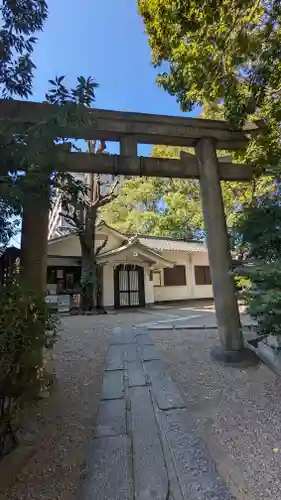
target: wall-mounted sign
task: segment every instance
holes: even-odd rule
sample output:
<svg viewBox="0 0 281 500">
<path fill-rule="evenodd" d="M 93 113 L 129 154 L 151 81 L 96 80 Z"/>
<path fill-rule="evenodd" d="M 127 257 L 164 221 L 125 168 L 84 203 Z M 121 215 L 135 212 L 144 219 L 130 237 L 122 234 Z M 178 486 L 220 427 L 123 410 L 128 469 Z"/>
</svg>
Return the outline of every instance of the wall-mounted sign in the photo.
<svg viewBox="0 0 281 500">
<path fill-rule="evenodd" d="M 80 294 L 73 294 L 72 299 L 72 307 L 77 309 L 78 308 L 80 307 L 80 301 L 81 299 Z"/>
</svg>

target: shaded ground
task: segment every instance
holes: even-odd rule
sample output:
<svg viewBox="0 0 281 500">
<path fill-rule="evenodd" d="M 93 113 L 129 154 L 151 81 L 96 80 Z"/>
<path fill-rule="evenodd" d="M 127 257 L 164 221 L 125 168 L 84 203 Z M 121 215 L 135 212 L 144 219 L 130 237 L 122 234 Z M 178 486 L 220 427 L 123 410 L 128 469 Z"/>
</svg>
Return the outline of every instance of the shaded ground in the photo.
<svg viewBox="0 0 281 500">
<path fill-rule="evenodd" d="M 241 370 L 229 367 L 225 367 L 210 360 L 210 350 L 218 343 L 217 330 L 163 330 L 150 332 L 153 339 L 162 352 L 170 368 L 170 372 L 184 396 L 196 426 L 218 467 L 219 472 L 228 483 L 237 499 L 254 500 L 279 500 L 281 493 L 281 478 L 280 474 L 281 454 L 281 381 L 263 364 Z"/>
<path fill-rule="evenodd" d="M 280 415 L 281 395 L 281 381 L 263 365 L 242 371 L 216 364 L 210 360 L 210 350 L 217 341 L 217 330 L 165 330 L 151 331 L 152 338 L 160 348 L 169 365 L 172 374 L 186 400 L 194 421 L 222 475 L 230 485 L 238 500 L 279 500 L 281 488 L 280 465 L 281 453 L 275 449 L 281 449 L 281 419 Z M 36 413 L 34 420 L 29 421 L 30 433 L 37 432 L 37 440 L 34 454 L 27 460 L 21 472 L 17 475 L 11 488 L 0 495 L 1 500 L 72 500 L 76 498 L 77 486 L 87 458 L 89 442 L 92 437 L 99 400 L 104 361 L 108 345 L 109 335 L 113 327 L 119 325 L 147 324 L 167 326 L 174 322 L 178 325 L 197 324 L 215 325 L 214 312 L 199 303 L 198 307 L 191 306 L 173 307 L 159 306 L 150 311 L 133 311 L 103 316 L 68 317 L 63 319 L 61 337 L 55 348 L 55 365 L 58 378 L 58 386 L 50 398 L 43 401 Z"/>
<path fill-rule="evenodd" d="M 27 460 L 23 468 L 13 482 L 13 486 L 4 492 L 0 491 L 0 500 L 73 500 L 76 496 L 77 485 L 87 457 L 89 442 L 92 436 L 100 394 L 104 361 L 107 350 L 109 335 L 114 325 L 131 325 L 135 319 L 141 321 L 147 316 L 143 313 L 129 314 L 99 316 L 67 317 L 62 319 L 60 338 L 54 349 L 55 367 L 58 383 L 50 398 L 44 400 L 36 411 L 33 419 L 29 419 L 27 431 L 32 435 L 36 434 L 35 451 Z M 1 486 L 1 471 L 0 473 L 0 488 Z"/>
</svg>

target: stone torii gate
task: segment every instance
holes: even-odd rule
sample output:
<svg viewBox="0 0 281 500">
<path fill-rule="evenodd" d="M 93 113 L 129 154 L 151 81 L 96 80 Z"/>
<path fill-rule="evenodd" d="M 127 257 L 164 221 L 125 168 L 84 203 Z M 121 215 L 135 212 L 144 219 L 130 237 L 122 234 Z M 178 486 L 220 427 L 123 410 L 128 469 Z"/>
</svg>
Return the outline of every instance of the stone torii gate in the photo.
<svg viewBox="0 0 281 500">
<path fill-rule="evenodd" d="M 117 175 L 138 175 L 180 178 L 199 178 L 204 217 L 207 234 L 207 242 L 219 336 L 226 355 L 241 351 L 243 346 L 240 320 L 234 282 L 230 273 L 231 261 L 220 180 L 250 181 L 253 173 L 250 165 L 219 162 L 217 156 L 217 150 L 243 150 L 247 145 L 250 135 L 259 133 L 258 123 L 247 124 L 243 130 L 233 130 L 228 123 L 222 121 L 95 109 L 88 109 L 89 120 L 85 120 L 78 128 L 68 124 L 54 132 L 54 137 L 60 136 L 75 139 L 115 141 L 120 142 L 120 155 L 108 155 L 94 156 L 84 153 L 61 151 L 62 158 L 70 172 L 103 173 Z M 48 226 L 48 202 L 28 200 L 24 208 L 22 250 L 22 264 L 29 279 L 34 285 L 44 290 L 46 285 L 47 234 Z M 55 105 L 43 103 L 1 100 L 0 105 L 0 120 L 8 120 L 11 126 L 15 123 L 27 128 L 43 120 L 53 117 L 59 108 Z M 179 159 L 139 157 L 137 153 L 137 144 L 143 144 L 191 147 L 195 148 L 195 156 L 183 153 Z"/>
</svg>

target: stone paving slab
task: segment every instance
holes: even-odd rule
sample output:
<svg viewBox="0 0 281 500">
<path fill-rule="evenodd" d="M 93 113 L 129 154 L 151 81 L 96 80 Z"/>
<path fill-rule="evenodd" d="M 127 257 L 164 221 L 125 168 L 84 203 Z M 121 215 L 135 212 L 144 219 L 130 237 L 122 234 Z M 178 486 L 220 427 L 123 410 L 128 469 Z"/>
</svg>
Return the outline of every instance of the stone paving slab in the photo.
<svg viewBox="0 0 281 500">
<path fill-rule="evenodd" d="M 142 345 L 141 348 L 141 356 L 143 361 L 157 360 L 160 359 L 161 356 L 159 350 L 153 345 Z"/>
<path fill-rule="evenodd" d="M 166 364 L 160 359 L 160 353 L 153 345 L 146 329 L 121 330 L 117 328 L 113 333 L 104 375 L 102 394 L 96 425 L 96 437 L 93 441 L 85 492 L 80 500 L 231 500 L 230 495 L 218 476 L 215 467 L 191 423 L 185 403 L 169 374 Z"/>
<path fill-rule="evenodd" d="M 162 423 L 172 456 L 173 456 L 177 475 L 180 479 L 184 499 L 191 500 L 236 500 L 229 493 L 219 477 L 214 464 L 209 457 L 207 452 L 200 438 L 193 428 L 190 421 L 190 417 L 186 409 L 168 411 L 163 415 Z"/>
<path fill-rule="evenodd" d="M 133 387 L 130 391 L 132 426 L 133 460 L 134 468 L 135 489 L 136 499 L 141 500 L 146 500 L 150 499 L 159 500 L 166 500 L 168 497 L 168 478 L 161 444 L 160 440 L 151 398 L 149 387 Z"/>
<path fill-rule="evenodd" d="M 136 339 L 139 345 L 143 346 L 144 345 L 153 345 L 153 342 L 151 338 L 148 334 L 144 333 L 142 334 L 136 334 Z"/>
<path fill-rule="evenodd" d="M 132 459 L 131 450 L 131 444 L 128 436 L 124 435 L 123 436 L 107 437 L 96 439 L 93 442 L 92 449 L 88 466 L 88 470 L 80 497 L 83 500 L 133 500 L 134 496 L 131 466 Z"/>
<path fill-rule="evenodd" d="M 124 375 L 123 371 L 105 371 L 103 381 L 101 400 L 105 400 L 112 399 L 116 399 L 124 397 Z"/>
<path fill-rule="evenodd" d="M 111 340 L 111 344 L 124 344 L 135 343 L 135 338 L 132 329 L 123 329 L 119 327 L 117 327 L 113 329 Z"/>
<path fill-rule="evenodd" d="M 155 398 L 159 408 L 162 410 L 169 410 L 179 408 L 185 408 L 186 406 L 184 401 L 171 378 L 168 372 L 166 364 L 161 360 L 153 360 L 144 362 L 144 368 L 150 379 L 151 383 L 153 387 L 153 394 Z"/>
<path fill-rule="evenodd" d="M 154 324 L 156 325 L 152 325 L 148 326 L 148 330 L 172 330 L 174 329 L 174 325 L 172 324 L 167 324 L 163 325 L 159 324 Z"/>
<path fill-rule="evenodd" d="M 110 345 L 105 366 L 105 370 L 107 371 L 124 370 L 124 366 L 126 353 L 126 344 L 119 344 L 117 345 Z"/>
<path fill-rule="evenodd" d="M 110 400 L 101 401 L 100 403 L 95 430 L 95 437 L 106 437 L 126 434 L 126 430 L 125 399 L 116 399 Z"/>
<path fill-rule="evenodd" d="M 133 344 L 128 344 L 126 348 L 126 356 L 127 362 L 136 361 L 139 359 L 139 355 L 138 348 L 136 342 Z"/>
<path fill-rule="evenodd" d="M 146 384 L 146 379 L 142 364 L 138 361 L 133 361 L 128 363 L 128 381 L 129 387 L 140 386 L 145 386 Z"/>
</svg>

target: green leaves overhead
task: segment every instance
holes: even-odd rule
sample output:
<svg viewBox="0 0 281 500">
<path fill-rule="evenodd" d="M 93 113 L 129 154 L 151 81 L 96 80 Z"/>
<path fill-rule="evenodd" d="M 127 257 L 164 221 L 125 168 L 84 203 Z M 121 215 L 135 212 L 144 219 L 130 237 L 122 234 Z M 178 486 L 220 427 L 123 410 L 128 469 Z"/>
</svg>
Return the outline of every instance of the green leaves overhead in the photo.
<svg viewBox="0 0 281 500">
<path fill-rule="evenodd" d="M 281 116 L 280 94 L 281 68 L 280 61 L 281 57 L 281 1 L 270 2 L 259 0 L 222 0 L 218 2 L 211 0 L 138 0 L 139 9 L 144 21 L 152 53 L 152 60 L 155 66 L 159 67 L 158 84 L 177 98 L 183 110 L 190 110 L 196 104 L 203 105 L 207 102 L 219 103 L 224 102 L 224 117 L 236 126 L 242 125 L 247 118 L 262 117 L 267 121 L 267 130 L 251 141 L 246 158 L 264 167 L 271 165 L 278 168 L 280 159 L 280 135 L 279 124 Z"/>
<path fill-rule="evenodd" d="M 188 238 L 204 228 L 199 182 L 195 180 L 163 179 L 143 177 L 144 178 L 134 178 L 126 180 L 120 189 L 117 197 L 102 213 L 102 218 L 109 224 L 124 232 L 139 233 L 157 235 L 166 235 L 178 238 Z M 243 207 L 251 205 L 256 197 L 260 197 L 266 193 L 272 193 L 276 188 L 272 177 L 268 176 L 247 183 L 243 182 L 221 182 L 227 223 L 230 233 Z M 179 158 L 181 148 L 175 147 L 153 146 L 152 156 L 156 157 Z M 212 105 L 211 108 L 205 109 L 204 115 L 208 114 L 213 118 L 217 118 L 217 113 L 223 112 L 221 108 L 214 110 Z M 186 152 L 194 152 L 186 148 Z"/>
<path fill-rule="evenodd" d="M 34 65 L 31 58 L 36 40 L 34 35 L 37 31 L 41 31 L 48 14 L 47 3 L 43 0 L 3 0 L 0 9 L 1 20 L 0 43 L 0 93 L 2 98 L 9 97 L 16 95 L 27 98 L 31 94 Z"/>
<path fill-rule="evenodd" d="M 77 78 L 77 84 L 73 89 L 69 89 L 66 87 L 64 82 L 65 76 L 55 77 L 55 80 L 49 80 L 50 85 L 51 83 L 51 88 L 47 94 L 46 92 L 46 100 L 51 104 L 62 104 L 71 103 L 85 106 L 90 107 L 93 102 L 95 102 L 95 89 L 99 87 L 99 84 L 94 81 L 91 77 L 85 78 L 81 76 Z"/>
</svg>

